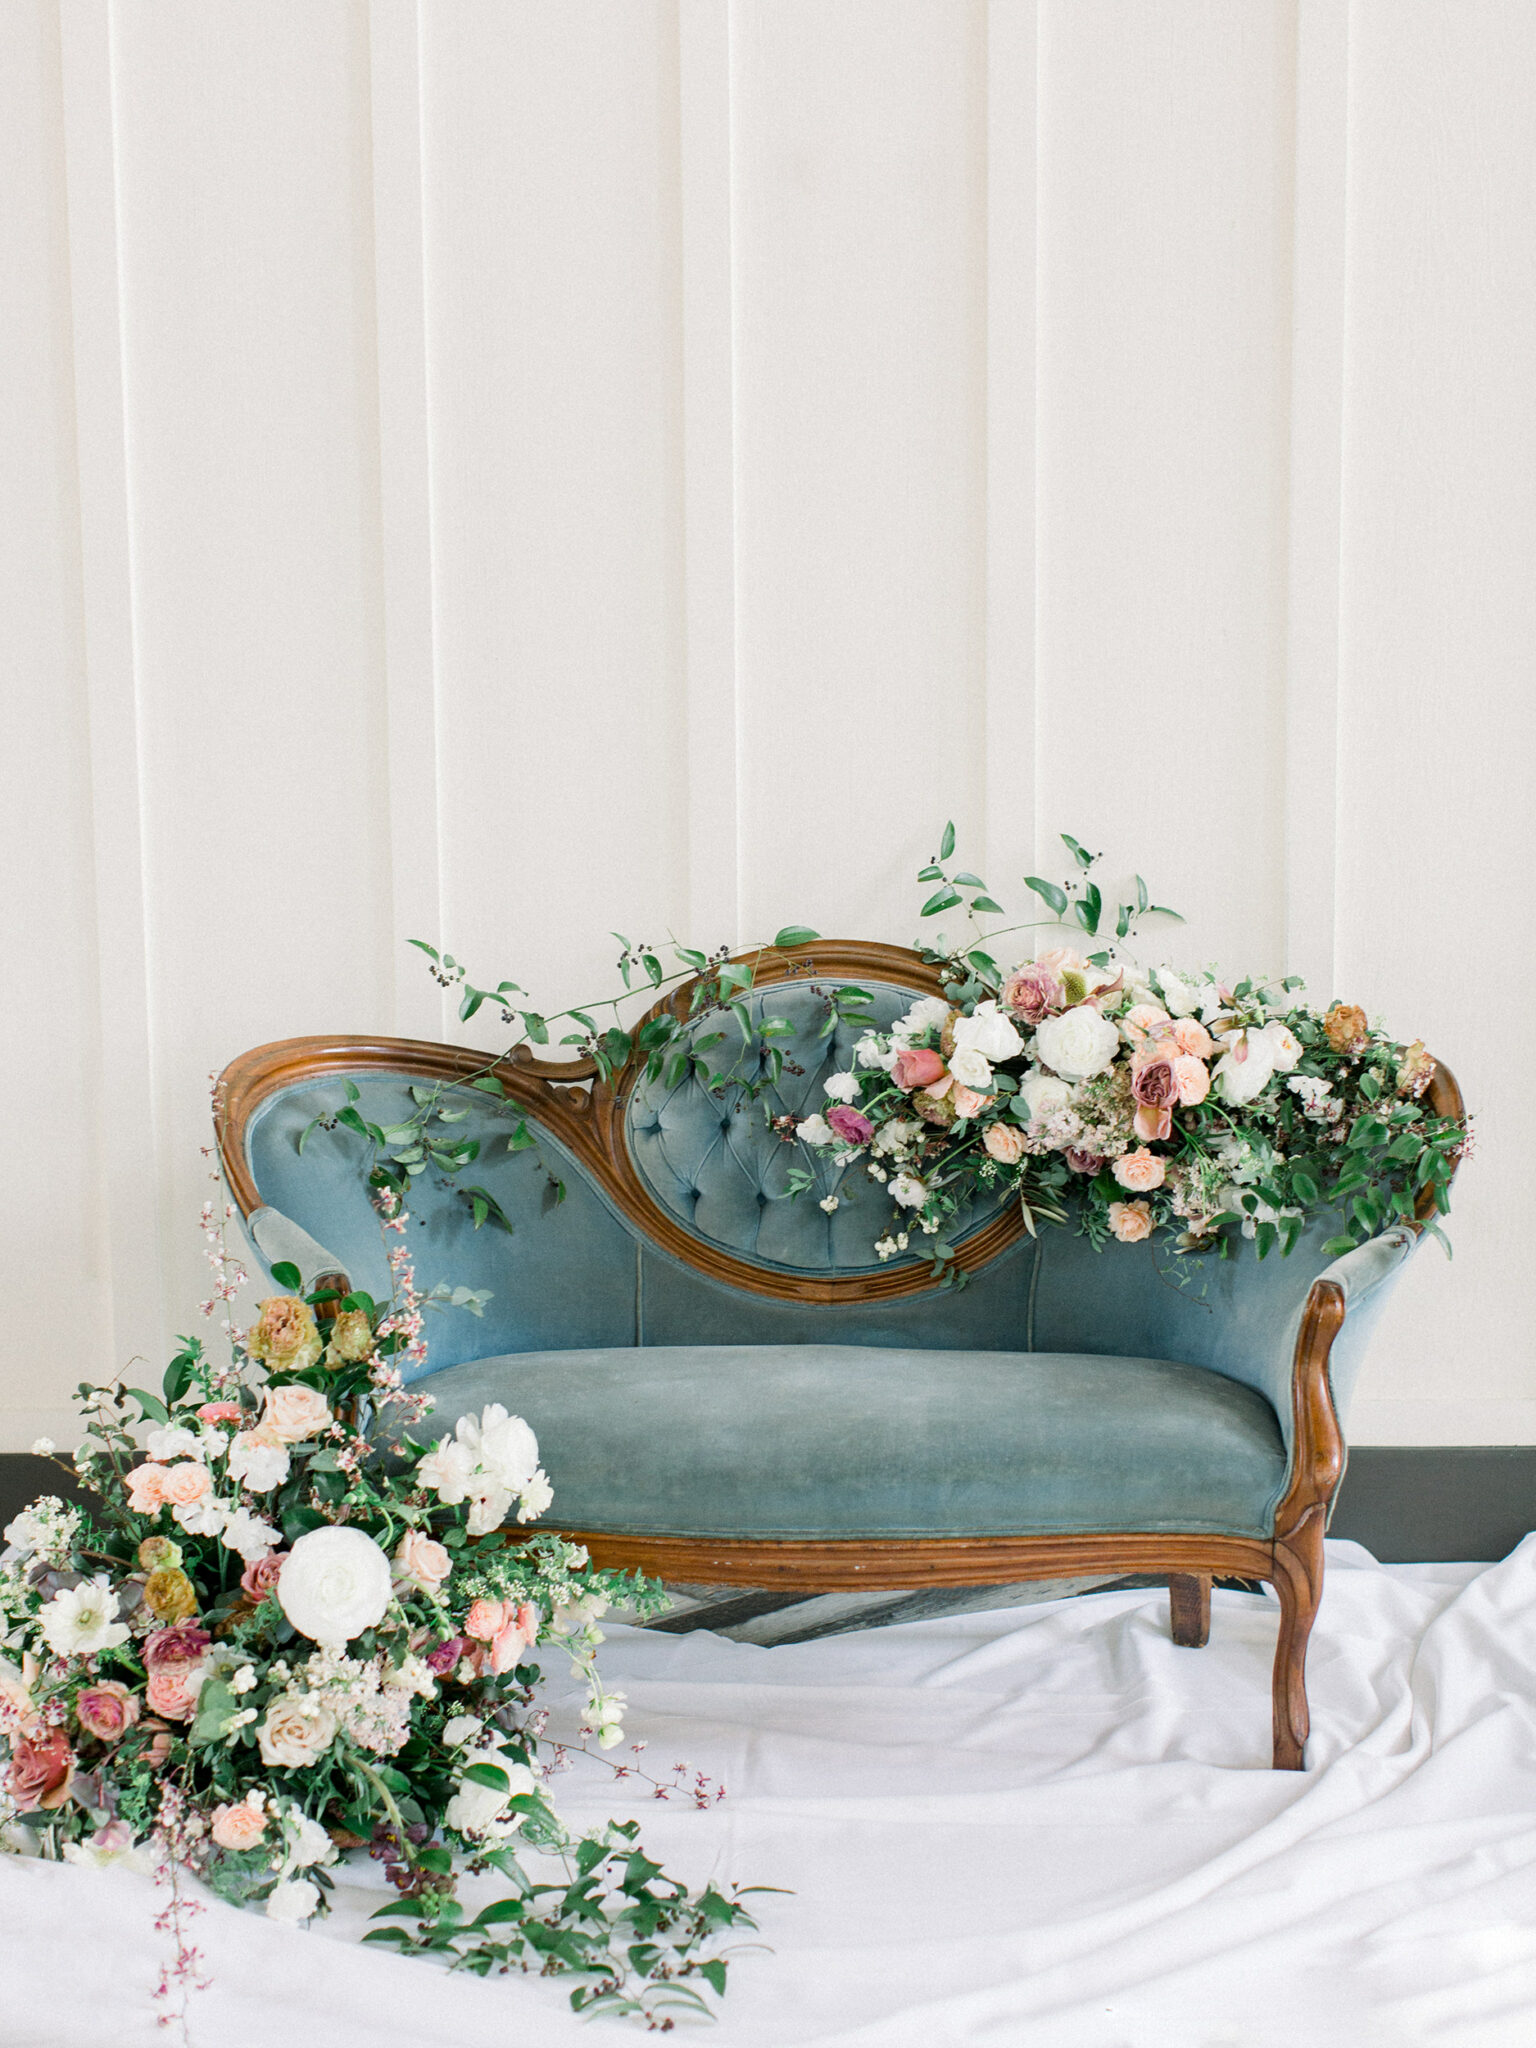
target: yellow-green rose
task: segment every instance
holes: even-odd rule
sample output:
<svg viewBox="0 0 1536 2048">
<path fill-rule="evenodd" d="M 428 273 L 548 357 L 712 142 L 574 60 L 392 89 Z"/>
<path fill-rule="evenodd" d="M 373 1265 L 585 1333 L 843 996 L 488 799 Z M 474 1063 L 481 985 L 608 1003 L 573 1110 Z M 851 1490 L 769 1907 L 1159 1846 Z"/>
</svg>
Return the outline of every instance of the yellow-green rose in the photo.
<svg viewBox="0 0 1536 2048">
<path fill-rule="evenodd" d="M 270 1371 L 297 1372 L 313 1366 L 321 1357 L 322 1345 L 313 1310 L 308 1303 L 295 1296 L 277 1296 L 259 1302 L 259 1319 L 245 1337 L 245 1348 L 252 1357 L 264 1361 Z"/>
<path fill-rule="evenodd" d="M 143 1540 L 137 1548 L 137 1561 L 140 1567 L 149 1573 L 164 1568 L 181 1566 L 183 1554 L 179 1545 L 167 1536 L 155 1535 Z"/>
<path fill-rule="evenodd" d="M 344 1365 L 362 1362 L 372 1355 L 375 1347 L 374 1334 L 367 1313 L 360 1309 L 340 1311 L 334 1320 L 325 1354 L 325 1363 L 334 1369 Z"/>
<path fill-rule="evenodd" d="M 196 1613 L 198 1604 L 196 1591 L 189 1577 L 177 1566 L 164 1566 L 151 1572 L 144 1587 L 144 1602 L 153 1614 L 163 1622 L 172 1623 L 185 1619 Z"/>
</svg>

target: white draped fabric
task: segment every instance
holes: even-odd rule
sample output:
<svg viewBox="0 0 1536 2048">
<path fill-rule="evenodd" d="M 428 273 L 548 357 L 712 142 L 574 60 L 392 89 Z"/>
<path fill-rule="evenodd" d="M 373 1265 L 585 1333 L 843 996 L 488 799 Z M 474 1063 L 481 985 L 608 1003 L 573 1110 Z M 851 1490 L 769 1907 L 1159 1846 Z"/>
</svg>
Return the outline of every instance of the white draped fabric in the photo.
<svg viewBox="0 0 1536 2048">
<path fill-rule="evenodd" d="M 1499 1565 L 1380 1566 L 1356 1545 L 1335 1542 L 1309 1669 L 1315 1731 L 1304 1776 L 1268 1771 L 1268 1672 L 1277 1613 L 1272 1599 L 1217 1592 L 1209 1648 L 1184 1652 L 1168 1640 L 1166 1596 L 1133 1590 L 771 1648 L 614 1628 L 605 1658 L 653 1769 L 684 1761 L 727 1782 L 728 1798 L 705 1812 L 640 1796 L 582 1762 L 558 1783 L 569 1819 L 639 1812 L 647 1848 L 682 1875 L 789 1887 L 760 1901 L 764 1952 L 742 1953 L 712 2042 L 724 2048 L 936 2048 L 969 2042 L 1040 2048 L 1411 2048 L 1507 2048 L 1536 2038 L 1536 1537 Z M 517 1978 L 481 1982 L 355 1944 L 381 1885 L 365 1865 L 320 1933 L 303 1934 L 213 1903 L 195 1924 L 212 1982 L 190 2005 L 195 2048 L 433 2048 L 623 2040 L 622 2025 L 573 2019 L 558 1983 Z M 151 1923 L 164 1898 L 147 1879 L 6 1859 L 0 1867 L 0 1913 L 8 1948 L 0 2040 L 32 2048 L 161 2042 L 150 1995 L 166 1942 Z"/>
</svg>

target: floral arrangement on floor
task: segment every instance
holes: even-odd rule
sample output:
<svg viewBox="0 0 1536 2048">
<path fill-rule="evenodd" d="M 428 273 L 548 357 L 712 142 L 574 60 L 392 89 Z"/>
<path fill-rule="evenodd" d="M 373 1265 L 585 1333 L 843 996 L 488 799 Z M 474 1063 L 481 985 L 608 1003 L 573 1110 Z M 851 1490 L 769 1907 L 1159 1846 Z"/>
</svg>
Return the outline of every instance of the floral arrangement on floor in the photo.
<svg viewBox="0 0 1536 2048">
<path fill-rule="evenodd" d="M 919 871 L 924 919 L 964 910 L 970 934 L 917 945 L 942 977 L 942 993 L 918 1001 L 887 1030 L 879 1027 L 861 987 L 829 988 L 822 1034 L 861 1029 L 851 1066 L 827 1078 L 824 1103 L 805 1116 L 772 1120 L 778 1135 L 844 1170 L 820 1206 L 834 1210 L 866 1180 L 890 1195 L 891 1210 L 871 1240 L 881 1261 L 903 1254 L 928 1260 L 941 1284 L 964 1284 L 949 1231 L 978 1197 L 1018 1200 L 1027 1228 L 1073 1221 L 1098 1246 L 1154 1240 L 1174 1253 L 1230 1255 L 1239 1236 L 1255 1240 L 1258 1254 L 1289 1253 L 1312 1219 L 1337 1219 L 1324 1250 L 1336 1256 L 1415 1212 L 1420 1201 L 1448 1214 L 1450 1179 L 1472 1145 L 1468 1119 L 1437 1114 L 1426 1098 L 1436 1067 L 1421 1041 L 1398 1043 L 1352 1003 L 1308 1004 L 1300 979 L 1191 973 L 1140 964 L 1130 949 L 1147 917 L 1182 918 L 1151 900 L 1143 878 L 1112 911 L 1092 873 L 1101 857 L 1063 833 L 1073 870 L 1061 883 L 1025 877 L 1048 917 L 989 931 L 1003 911 L 978 875 L 952 868 L 956 828 L 946 825 L 937 856 Z M 632 1067 L 672 1088 L 692 1069 L 707 1087 L 751 1097 L 782 1078 L 787 1021 L 752 1018 L 745 1002 L 768 946 L 736 956 L 672 945 L 680 971 L 669 975 L 657 949 L 620 936 L 622 993 L 551 1016 L 513 1008 L 519 984 L 476 987 L 461 963 L 418 940 L 440 985 L 458 989 L 463 1020 L 489 1002 L 522 1030 L 466 1085 L 501 1095 L 495 1065 L 518 1047 L 547 1045 L 557 1023 L 607 1080 Z M 365 1124 L 353 1108 L 339 1114 L 371 1142 L 368 1171 L 375 1188 L 401 1193 L 428 1171 L 453 1184 L 479 1149 L 445 1128 L 465 1115 L 452 1083 L 418 1089 L 413 1117 L 387 1130 Z M 618 1012 L 636 986 L 652 993 L 691 977 L 686 1017 L 663 1006 L 632 1030 Z M 1042 927 L 1069 938 L 1002 967 L 1000 941 Z M 487 1188 L 459 1186 L 476 1222 L 511 1227 Z M 737 1071 L 712 1072 L 704 1056 L 737 1032 L 745 1056 Z M 777 933 L 774 950 L 811 943 L 819 934 L 797 925 Z M 791 1191 L 805 1196 L 819 1177 L 802 1166 L 790 1173 Z M 535 1142 L 524 1124 L 511 1140 L 514 1150 Z M 1449 1246 L 1432 1213 L 1422 1226 Z"/>
<path fill-rule="evenodd" d="M 893 1203 L 890 1226 L 874 1246 L 881 1260 L 910 1250 L 950 1269 L 946 1227 L 979 1194 L 1017 1198 L 1027 1226 L 1066 1220 L 1070 1193 L 1079 1227 L 1098 1245 L 1170 1238 L 1175 1253 L 1231 1252 L 1235 1234 L 1255 1240 L 1258 1256 L 1291 1251 L 1310 1218 L 1332 1211 L 1340 1226 L 1323 1250 L 1340 1255 L 1394 1221 L 1412 1220 L 1422 1191 L 1446 1212 L 1450 1180 L 1470 1141 L 1465 1121 L 1436 1115 L 1423 1099 L 1436 1069 L 1420 1040 L 1404 1046 L 1372 1025 L 1360 1007 L 1335 1001 L 1324 1011 L 1303 1002 L 1299 977 L 1234 979 L 1140 966 L 1121 948 L 1145 915 L 1178 916 L 1152 904 L 1138 875 L 1135 901 L 1116 906 L 1116 946 L 1054 945 L 1003 971 L 982 935 L 962 950 L 927 949 L 944 974 L 943 994 L 919 1000 L 887 1030 L 869 1029 L 855 1044 L 852 1066 L 825 1079 L 826 1105 L 795 1124 L 798 1141 L 885 1188 Z M 1060 886 L 1031 876 L 1026 883 L 1084 945 L 1096 940 L 1107 906 L 1089 875 L 1100 857 L 1063 834 L 1077 871 Z M 938 883 L 922 913 L 936 916 L 970 899 L 971 913 L 998 910 L 978 876 L 949 873 L 954 826 L 919 880 Z"/>
<path fill-rule="evenodd" d="M 597 1671 L 598 1617 L 616 1600 L 644 1614 L 667 1605 L 659 1586 L 593 1567 L 581 1547 L 524 1529 L 551 1501 L 532 1430 L 497 1405 L 433 1443 L 404 1434 L 430 1411 L 430 1397 L 406 1389 L 401 1368 L 424 1362 L 424 1314 L 403 1240 L 406 1212 L 388 1191 L 378 1198 L 395 1281 L 394 1299 L 295 1293 L 268 1298 L 221 1366 L 190 1340 L 166 1370 L 162 1395 L 118 1386 L 79 1389 L 89 1433 L 72 1462 L 90 1509 L 43 1497 L 10 1522 L 0 1574 L 0 1749 L 8 1758 L 0 1809 L 8 1844 L 86 1864 L 160 1868 L 173 1893 L 162 1923 L 177 1946 L 162 1996 L 196 1985 L 197 1956 L 184 1931 L 193 1902 L 177 1878 L 190 1871 L 221 1897 L 296 1924 L 324 1911 L 338 1854 L 355 1847 L 382 1861 L 400 1896 L 369 1937 L 471 1969 L 575 1973 L 577 2008 L 625 2012 L 669 2028 L 673 2009 L 708 2010 L 704 1989 L 725 1990 L 721 1935 L 751 1925 L 738 1891 L 687 1891 L 644 1855 L 633 1820 L 577 1840 L 557 1818 L 547 1781 L 570 1747 L 548 1742 L 536 1650 L 567 1658 L 588 1689 L 580 1747 L 619 1744 L 624 1695 L 604 1690 Z M 217 1278 L 210 1313 L 245 1281 L 210 1204 L 203 1216 Z M 471 1918 L 456 1895 L 462 1873 L 496 1872 L 506 1894 Z M 649 1780 L 634 1745 L 616 1772 L 707 1804 L 717 1789 Z"/>
</svg>

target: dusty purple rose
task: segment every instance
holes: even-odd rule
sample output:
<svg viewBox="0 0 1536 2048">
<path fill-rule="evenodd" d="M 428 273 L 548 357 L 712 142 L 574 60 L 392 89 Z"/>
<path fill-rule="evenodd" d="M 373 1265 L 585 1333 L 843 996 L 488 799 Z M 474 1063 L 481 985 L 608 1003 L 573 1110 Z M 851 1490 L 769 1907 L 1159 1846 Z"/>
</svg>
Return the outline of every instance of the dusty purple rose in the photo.
<svg viewBox="0 0 1536 2048">
<path fill-rule="evenodd" d="M 441 1675 L 455 1668 L 468 1646 L 461 1637 L 454 1636 L 440 1643 L 427 1653 L 425 1660 L 429 1670 L 436 1675 Z"/>
<path fill-rule="evenodd" d="M 873 1126 L 870 1120 L 861 1113 L 845 1105 L 836 1105 L 827 1112 L 827 1122 L 844 1143 L 853 1146 L 861 1146 L 869 1142 L 873 1134 Z"/>
<path fill-rule="evenodd" d="M 1107 1162 L 1104 1156 L 1082 1148 L 1075 1147 L 1068 1150 L 1066 1154 L 1067 1164 L 1073 1172 L 1090 1177 L 1100 1173 Z"/>
<path fill-rule="evenodd" d="M 1132 1074 L 1132 1092 L 1138 1102 L 1151 1108 L 1162 1109 L 1176 1103 L 1179 1097 L 1179 1084 L 1171 1061 L 1163 1058 L 1146 1063 Z"/>
<path fill-rule="evenodd" d="M 146 1667 L 170 1662 L 192 1663 L 197 1661 L 211 1644 L 212 1638 L 208 1631 L 191 1623 L 184 1623 L 157 1630 L 145 1640 L 143 1654 Z"/>
<path fill-rule="evenodd" d="M 242 1573 L 241 1586 L 248 1599 L 258 1605 L 275 1589 L 288 1552 L 276 1550 L 248 1565 Z"/>
<path fill-rule="evenodd" d="M 1002 993 L 1003 1006 L 1028 1025 L 1037 1026 L 1049 1012 L 1064 1005 L 1064 992 L 1061 982 L 1050 969 L 1037 965 L 1021 967 L 1006 978 Z"/>
</svg>

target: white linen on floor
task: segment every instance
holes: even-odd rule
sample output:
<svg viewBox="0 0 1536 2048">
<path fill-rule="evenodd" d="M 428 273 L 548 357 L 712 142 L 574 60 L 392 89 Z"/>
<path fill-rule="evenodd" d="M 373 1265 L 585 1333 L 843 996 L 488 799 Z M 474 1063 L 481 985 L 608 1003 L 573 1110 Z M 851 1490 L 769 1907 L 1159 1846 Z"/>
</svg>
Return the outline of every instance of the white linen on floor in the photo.
<svg viewBox="0 0 1536 2048">
<path fill-rule="evenodd" d="M 638 1812 L 648 1850 L 682 1875 L 792 1887 L 759 1900 L 762 1938 L 774 1951 L 739 1957 L 719 2025 L 700 2034 L 722 2048 L 1013 2048 L 1313 2048 L 1503 2048 L 1536 2040 L 1536 1536 L 1498 1566 L 1381 1567 L 1355 1544 L 1329 1543 L 1327 1589 L 1308 1664 L 1314 1728 L 1305 1775 L 1267 1770 L 1274 1599 L 1217 1592 L 1209 1648 L 1181 1651 L 1168 1640 L 1166 1594 L 1135 1590 L 770 1647 L 614 1628 L 603 1661 L 655 1768 L 681 1761 L 726 1780 L 728 1798 L 707 1812 L 655 1801 L 584 1762 L 557 1782 L 562 1811 L 576 1822 Z M 368 1865 L 321 1930 L 306 1935 L 214 1903 L 195 1923 L 213 1985 L 191 2003 L 193 2048 L 491 2048 L 624 2039 L 623 2023 L 576 2021 L 558 1983 L 517 1977 L 483 1982 L 355 1944 L 378 1893 Z M 0 1905 L 8 1950 L 0 2042 L 35 2048 L 159 2042 L 150 1992 L 166 1946 L 151 1924 L 164 1899 L 146 1879 L 0 1859 Z"/>
</svg>

